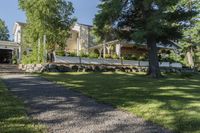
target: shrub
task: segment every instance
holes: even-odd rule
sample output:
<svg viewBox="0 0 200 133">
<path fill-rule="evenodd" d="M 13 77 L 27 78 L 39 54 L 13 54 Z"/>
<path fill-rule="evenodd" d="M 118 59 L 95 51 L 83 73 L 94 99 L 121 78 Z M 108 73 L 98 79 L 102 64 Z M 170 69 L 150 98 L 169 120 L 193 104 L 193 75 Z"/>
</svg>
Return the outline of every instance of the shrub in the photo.
<svg viewBox="0 0 200 133">
<path fill-rule="evenodd" d="M 61 50 L 57 50 L 59 51 L 56 51 L 56 55 L 61 56 L 65 56 L 65 51 Z"/>
<path fill-rule="evenodd" d="M 91 58 L 98 58 L 100 56 L 96 53 L 92 52 L 93 53 L 89 53 L 88 57 Z"/>
<path fill-rule="evenodd" d="M 119 59 L 118 55 L 117 54 L 113 54 L 111 57 L 114 59 Z"/>
<path fill-rule="evenodd" d="M 107 54 L 106 53 L 105 58 L 109 59 L 110 57 L 111 59 L 111 55 Z"/>
<path fill-rule="evenodd" d="M 70 52 L 69 51 L 68 56 L 72 57 L 76 57 L 77 55 L 78 54 L 74 52 Z"/>
<path fill-rule="evenodd" d="M 32 50 L 33 51 L 29 54 L 25 53 L 27 52 L 23 52 L 24 54 L 22 56 L 22 64 L 33 64 L 44 63 L 44 54 L 43 56 L 44 53 L 42 48 L 41 47 L 38 55 L 38 49 L 36 45 L 33 45 Z"/>
<path fill-rule="evenodd" d="M 22 58 L 22 64 L 37 64 L 38 63 L 37 56 L 29 55 L 30 56 L 24 55 Z"/>
<path fill-rule="evenodd" d="M 13 56 L 12 60 L 12 64 L 17 64 L 17 56 L 15 56 L 17 55 Z"/>
<path fill-rule="evenodd" d="M 137 56 L 133 55 L 128 55 L 124 57 L 124 60 L 139 60 L 139 58 Z"/>
<path fill-rule="evenodd" d="M 139 59 L 140 61 L 144 61 L 148 60 L 147 57 L 143 56 L 140 56 Z"/>
<path fill-rule="evenodd" d="M 83 52 L 81 52 L 80 55 L 80 57 L 88 57 L 88 54 L 87 54 Z"/>
</svg>

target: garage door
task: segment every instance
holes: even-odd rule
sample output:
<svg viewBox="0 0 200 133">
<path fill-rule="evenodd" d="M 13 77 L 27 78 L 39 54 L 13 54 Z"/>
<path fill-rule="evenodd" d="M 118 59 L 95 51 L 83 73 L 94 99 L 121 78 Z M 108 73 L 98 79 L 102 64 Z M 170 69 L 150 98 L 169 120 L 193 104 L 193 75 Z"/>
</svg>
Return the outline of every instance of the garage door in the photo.
<svg viewBox="0 0 200 133">
<path fill-rule="evenodd" d="M 13 63 L 12 62 L 12 50 L 2 49 L 0 49 L 0 63 L 5 64 Z"/>
</svg>

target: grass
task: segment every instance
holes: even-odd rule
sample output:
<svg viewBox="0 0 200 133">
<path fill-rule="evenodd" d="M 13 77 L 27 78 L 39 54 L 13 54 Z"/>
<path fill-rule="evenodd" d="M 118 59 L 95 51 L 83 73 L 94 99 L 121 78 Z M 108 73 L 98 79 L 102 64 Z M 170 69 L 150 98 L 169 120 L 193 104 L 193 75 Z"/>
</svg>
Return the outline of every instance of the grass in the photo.
<svg viewBox="0 0 200 133">
<path fill-rule="evenodd" d="M 68 88 L 76 90 L 101 102 L 107 103 L 112 105 L 117 108 L 125 110 L 135 114 L 140 117 L 158 124 L 174 131 L 178 133 L 200 133 L 200 75 L 196 75 L 188 77 L 183 75 L 168 75 L 168 78 L 164 78 L 159 80 L 152 79 L 147 77 L 142 74 L 115 73 L 67 73 L 63 74 L 57 73 L 47 73 L 42 75 L 50 80 L 54 81 L 60 84 L 64 85 Z"/>
<path fill-rule="evenodd" d="M 6 88 L 2 81 L 0 79 L 0 133 L 41 133 L 45 132 L 45 128 L 43 126 L 35 124 L 30 120 L 26 114 L 26 110 L 22 102 L 12 95 L 9 92 Z"/>
</svg>

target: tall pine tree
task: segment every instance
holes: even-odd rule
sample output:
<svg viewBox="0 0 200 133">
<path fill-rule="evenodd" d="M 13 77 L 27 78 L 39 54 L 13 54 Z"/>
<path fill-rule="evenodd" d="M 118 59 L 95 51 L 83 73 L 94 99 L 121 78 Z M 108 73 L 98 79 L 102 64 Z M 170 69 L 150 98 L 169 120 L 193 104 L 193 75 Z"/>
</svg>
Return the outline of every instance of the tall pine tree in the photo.
<svg viewBox="0 0 200 133">
<path fill-rule="evenodd" d="M 158 49 L 156 43 L 160 42 L 164 42 L 170 40 L 174 40 L 178 39 L 182 37 L 182 29 L 186 24 L 187 21 L 192 18 L 193 15 L 197 15 L 195 10 L 189 10 L 188 5 L 189 4 L 187 0 L 101 0 L 101 2 L 98 7 L 99 7 L 99 11 L 94 20 L 95 30 L 96 35 L 101 37 L 102 41 L 106 37 L 104 33 L 108 31 L 106 27 L 111 27 L 109 32 L 113 32 L 117 33 L 117 37 L 122 39 L 133 40 L 140 43 L 146 43 L 147 45 L 149 56 L 149 69 L 148 74 L 152 77 L 157 78 L 161 77 L 161 73 L 159 68 L 159 64 L 157 54 Z"/>
</svg>

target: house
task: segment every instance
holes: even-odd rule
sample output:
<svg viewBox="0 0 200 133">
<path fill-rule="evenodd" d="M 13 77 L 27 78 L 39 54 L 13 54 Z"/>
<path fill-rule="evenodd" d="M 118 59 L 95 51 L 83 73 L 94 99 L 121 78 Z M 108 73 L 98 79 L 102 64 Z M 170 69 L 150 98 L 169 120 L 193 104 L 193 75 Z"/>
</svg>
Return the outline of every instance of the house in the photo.
<svg viewBox="0 0 200 133">
<path fill-rule="evenodd" d="M 21 32 L 24 25 L 24 23 L 16 22 L 14 26 L 13 32 L 14 36 L 14 41 L 0 41 L 0 63 L 8 63 L 8 64 L 20 62 L 21 60 L 22 54 L 21 54 L 22 52 L 21 47 L 20 43 L 21 45 Z"/>
<path fill-rule="evenodd" d="M 66 44 L 65 52 L 69 53 L 72 52 L 76 53 L 78 55 L 82 52 L 84 53 L 88 53 L 89 52 L 89 48 L 95 45 L 94 38 L 91 33 L 92 27 L 93 26 L 82 24 L 76 23 L 72 29 L 71 32 L 71 36 L 68 40 Z"/>
<path fill-rule="evenodd" d="M 83 53 L 87 54 L 92 52 L 98 54 L 100 58 L 101 57 L 104 58 L 108 55 L 112 57 L 114 55 L 118 57 L 116 58 L 132 56 L 134 54 L 137 56 L 143 56 L 143 57 L 147 56 L 147 48 L 145 43 L 141 45 L 139 45 L 135 42 L 134 41 L 116 40 L 108 42 L 104 44 L 97 44 L 94 37 L 91 32 L 93 27 L 91 25 L 87 25 L 78 23 L 75 23 L 70 32 L 71 34 L 70 38 L 67 40 L 65 49 L 65 53 L 73 53 L 77 55 L 78 56 L 82 53 Z M 14 38 L 14 43 L 18 44 L 19 45 L 18 52 L 18 60 L 21 60 L 22 55 L 24 52 L 28 53 L 32 52 L 30 48 L 26 48 L 22 49 L 23 42 L 22 38 L 23 30 L 26 24 L 21 22 L 16 22 L 14 26 L 13 32 Z M 179 46 L 175 43 L 171 41 L 167 41 L 167 42 L 158 43 L 157 46 L 160 49 L 171 50 L 175 52 L 177 52 L 179 48 Z"/>
<path fill-rule="evenodd" d="M 9 41 L 0 41 L 0 64 L 4 63 L 9 64 L 15 63 L 12 61 L 15 60 L 16 62 L 16 63 L 21 59 L 20 56 L 20 48 L 18 43 Z"/>
<path fill-rule="evenodd" d="M 72 52 L 77 54 L 78 56 L 81 52 L 88 53 L 89 51 L 89 47 L 95 45 L 93 39 L 92 35 L 91 34 L 92 26 L 83 24 L 76 23 L 73 27 L 70 33 L 71 33 L 71 35 L 69 39 L 67 40 L 65 50 L 66 53 L 70 53 Z M 23 33 L 23 28 L 24 28 L 26 24 L 21 22 L 16 22 L 13 29 L 14 41 L 16 43 L 23 45 L 22 35 Z M 25 48 L 20 50 L 20 58 L 21 60 L 21 56 L 24 52 L 29 53 L 31 52 L 31 49 L 29 48 Z"/>
</svg>

